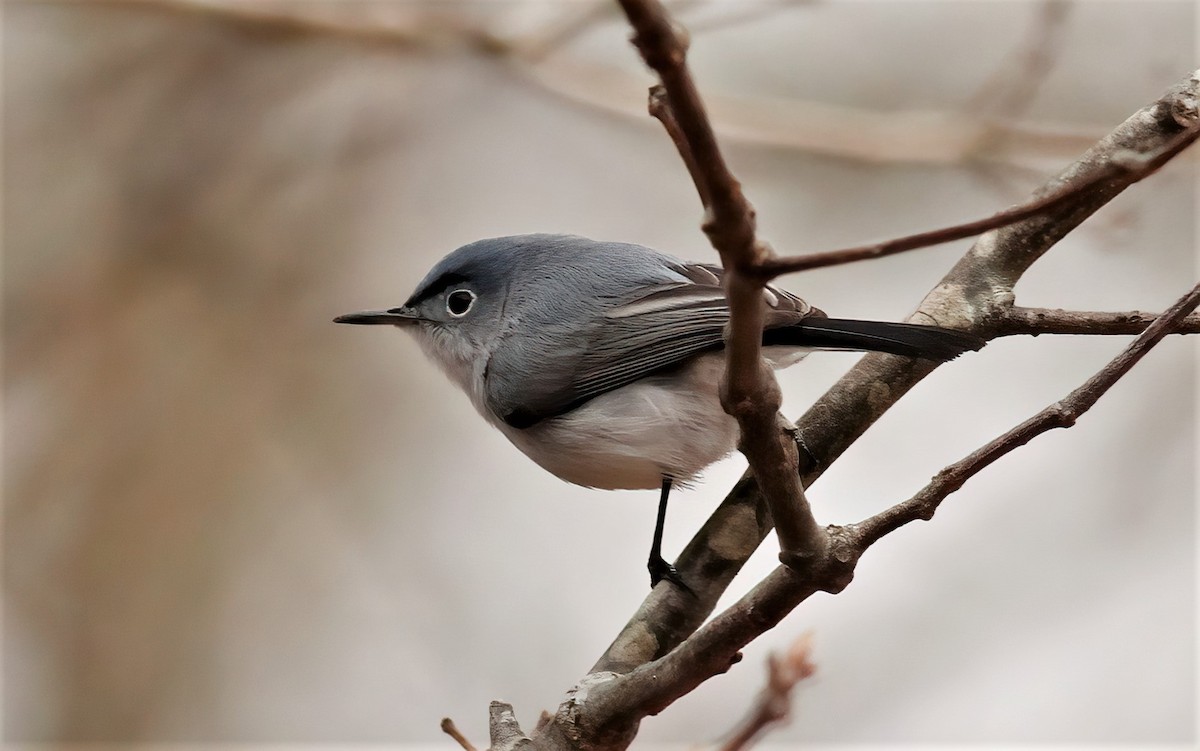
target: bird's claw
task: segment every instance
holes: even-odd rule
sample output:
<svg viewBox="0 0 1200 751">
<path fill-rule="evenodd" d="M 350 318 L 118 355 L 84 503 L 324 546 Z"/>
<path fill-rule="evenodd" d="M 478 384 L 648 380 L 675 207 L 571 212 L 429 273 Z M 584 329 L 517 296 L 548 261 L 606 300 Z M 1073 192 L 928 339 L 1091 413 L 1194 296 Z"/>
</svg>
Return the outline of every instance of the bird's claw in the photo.
<svg viewBox="0 0 1200 751">
<path fill-rule="evenodd" d="M 664 580 L 673 584 L 683 591 L 692 596 L 696 596 L 694 592 L 684 581 L 674 566 L 661 557 L 651 557 L 648 563 L 652 589 Z"/>
</svg>

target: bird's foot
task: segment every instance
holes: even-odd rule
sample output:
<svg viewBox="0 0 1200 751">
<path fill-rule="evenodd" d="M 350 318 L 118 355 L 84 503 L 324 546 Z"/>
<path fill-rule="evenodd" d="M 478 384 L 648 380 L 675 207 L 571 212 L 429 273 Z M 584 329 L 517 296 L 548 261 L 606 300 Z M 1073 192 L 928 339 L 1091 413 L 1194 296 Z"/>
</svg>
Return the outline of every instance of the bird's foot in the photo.
<svg viewBox="0 0 1200 751">
<path fill-rule="evenodd" d="M 664 580 L 673 584 L 683 591 L 692 596 L 696 596 L 692 589 L 685 583 L 675 567 L 660 556 L 652 556 L 648 562 L 648 568 L 650 575 L 652 589 Z"/>
</svg>

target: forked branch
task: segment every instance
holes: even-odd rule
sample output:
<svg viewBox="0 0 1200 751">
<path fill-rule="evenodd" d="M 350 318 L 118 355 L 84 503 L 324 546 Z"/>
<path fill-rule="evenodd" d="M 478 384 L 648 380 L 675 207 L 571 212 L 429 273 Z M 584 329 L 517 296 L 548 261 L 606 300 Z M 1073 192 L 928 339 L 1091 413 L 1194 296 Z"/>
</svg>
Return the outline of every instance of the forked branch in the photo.
<svg viewBox="0 0 1200 751">
<path fill-rule="evenodd" d="M 1168 334 L 1177 333 L 1200 303 L 1200 285 L 1197 285 L 1146 328 L 1129 346 L 1086 382 L 1066 396 L 964 458 L 940 471 L 933 481 L 914 496 L 856 525 L 853 529 L 862 552 L 879 539 L 911 521 L 931 519 L 941 502 L 972 477 L 1002 457 L 1051 429 L 1072 427 L 1078 418 L 1092 408 L 1107 391 Z"/>
<path fill-rule="evenodd" d="M 832 543 L 825 558 L 811 569 L 814 575 L 803 577 L 785 566 L 778 567 L 743 598 L 708 622 L 668 654 L 598 687 L 591 699 L 596 719 L 615 717 L 625 719 L 657 713 L 708 679 L 725 671 L 738 651 L 772 627 L 804 600 L 821 589 L 819 576 L 844 577 L 851 573 L 860 557 L 882 537 L 917 519 L 929 519 L 940 502 L 989 464 L 1050 429 L 1070 426 L 1192 311 L 1200 304 L 1200 285 L 1195 286 L 1111 362 L 1071 394 L 945 470 L 917 495 L 861 522 L 830 529 Z"/>
<path fill-rule="evenodd" d="M 805 566 L 780 566 L 732 606 L 701 626 L 720 593 L 772 526 L 752 483 L 741 482 L 675 563 L 683 574 L 702 575 L 698 598 L 683 598 L 669 588 L 657 588 L 552 719 L 535 729 L 532 742 L 539 747 L 624 748 L 631 741 L 642 718 L 658 712 L 740 659 L 740 649 L 770 628 L 812 593 L 846 586 L 861 555 L 870 545 L 909 521 L 929 515 L 939 502 L 975 472 L 1034 436 L 1077 417 L 1196 307 L 1200 294 L 1196 289 L 1153 323 L 1118 359 L 1058 405 L 947 469 L 922 493 L 858 524 L 817 530 L 806 501 L 788 504 L 793 468 L 776 422 L 777 388 L 761 367 L 762 284 L 772 274 L 770 249 L 756 239 L 753 211 L 721 157 L 685 62 L 686 42 L 656 0 L 618 0 L 635 30 L 634 43 L 663 82 L 650 105 L 678 146 L 706 209 L 704 228 L 725 263 L 732 316 L 724 403 L 750 438 L 743 448 L 767 496 L 771 513 L 791 527 L 780 541 L 807 541 Z M 1013 305 L 1013 285 L 1051 246 L 1136 180 L 1153 171 L 1197 139 L 1199 80 L 1194 76 L 1130 118 L 1039 191 L 1041 199 L 956 231 L 974 233 L 992 226 L 926 298 L 913 318 L 968 329 L 989 336 L 1007 335 L 1026 311 Z M 868 354 L 799 421 L 809 453 L 802 473 L 809 484 L 874 421 L 936 366 L 931 362 Z M 493 747 L 511 747 L 525 743 L 508 706 L 493 707 Z M 947 234 L 940 231 L 885 245 L 884 254 L 902 246 L 918 247 Z M 1116 324 L 1090 313 L 1094 320 L 1078 329 Z"/>
<path fill-rule="evenodd" d="M 822 528 L 816 522 L 796 472 L 797 452 L 778 421 L 782 395 L 771 371 L 762 358 L 761 343 L 766 311 L 763 290 L 766 280 L 746 271 L 758 267 L 774 253 L 756 237 L 755 212 L 724 160 L 696 86 L 686 63 L 688 40 L 657 0 L 618 0 L 634 31 L 632 41 L 647 65 L 657 73 L 663 85 L 651 96 L 651 110 L 664 122 L 693 180 L 706 213 L 702 228 L 721 257 L 730 316 L 726 338 L 726 369 L 721 391 L 724 410 L 737 419 L 742 434 L 742 447 L 774 518 L 783 558 L 795 566 L 820 556 L 826 542 Z"/>
<path fill-rule="evenodd" d="M 1070 328 L 1063 333 L 1137 333 L 1149 320 L 1116 320 L 1125 314 L 1057 314 L 1039 310 L 1031 318 L 1025 309 L 1013 307 L 1013 287 L 1022 274 L 1062 237 L 1129 186 L 1197 139 L 1199 80 L 1193 75 L 1127 120 L 1036 193 L 1051 199 L 1035 199 L 1038 212 L 984 235 L 929 294 L 910 320 L 965 328 L 985 336 L 1055 332 L 1057 327 Z M 699 627 L 741 566 L 771 529 L 771 521 L 752 481 L 744 480 L 737 485 L 676 561 L 676 566 L 689 580 L 702 579 L 698 598 L 677 598 L 669 591 L 652 592 L 592 670 L 625 673 L 672 650 Z M 935 369 L 932 362 L 868 354 L 798 421 L 806 446 L 804 483 L 810 486 L 835 459 L 912 387 Z M 672 113 L 673 103 L 659 93 L 651 101 L 651 111 L 661 120 L 683 154 L 698 187 L 706 183 L 686 146 L 685 131 Z"/>
</svg>

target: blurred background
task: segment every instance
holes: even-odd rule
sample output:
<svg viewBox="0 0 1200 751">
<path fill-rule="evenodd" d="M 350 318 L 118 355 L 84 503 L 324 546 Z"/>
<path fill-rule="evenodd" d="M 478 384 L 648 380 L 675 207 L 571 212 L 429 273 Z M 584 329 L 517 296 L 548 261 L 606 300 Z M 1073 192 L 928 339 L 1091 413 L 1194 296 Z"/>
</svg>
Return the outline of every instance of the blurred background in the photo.
<svg viewBox="0 0 1200 751">
<path fill-rule="evenodd" d="M 566 485 L 537 468 L 484 423 L 401 332 L 333 326 L 335 314 L 400 304 L 443 254 L 476 238 L 541 230 L 644 243 L 686 258 L 711 261 L 693 189 L 668 139 L 644 113 L 646 74 L 608 2 L 95 2 L 4 3 L 4 612 L 3 661 L 5 738 L 15 742 L 367 742 L 448 744 L 437 724 L 448 715 L 477 743 L 485 743 L 487 701 L 511 700 L 527 728 L 594 662 L 646 593 L 645 554 L 653 524 L 655 493 L 593 491 Z M 781 743 L 1186 743 L 1196 738 L 1195 343 L 1177 337 L 1163 343 L 1073 429 L 1044 436 L 971 481 L 931 522 L 907 528 L 871 549 L 846 593 L 813 598 L 747 651 L 745 661 L 643 725 L 640 742 L 707 743 L 734 726 L 764 680 L 764 656 L 812 629 L 819 674 L 796 693 L 796 720 L 771 738 Z M 693 35 L 692 61 L 735 170 L 759 210 L 761 234 L 783 253 L 828 249 L 976 218 L 1018 201 L 1093 141 L 1195 68 L 1196 8 L 1188 2 L 744 2 L 676 2 Z M 1005 339 L 938 371 L 876 425 L 811 491 L 822 522 L 849 523 L 912 494 L 936 471 L 1074 388 L 1123 347 L 1127 337 Z M 1017 288 L 1019 304 L 1097 310 L 1161 310 L 1196 280 L 1194 160 L 1186 156 L 1118 199 L 1039 262 Z M 836 316 L 902 319 L 966 248 L 963 243 L 786 278 L 780 282 Z M 679 550 L 745 468 L 735 455 L 675 500 L 667 530 L 667 557 Z M 828 352 L 782 373 L 788 415 L 797 416 L 857 358 Z M 775 565 L 772 537 L 730 589 L 729 602 Z"/>
</svg>

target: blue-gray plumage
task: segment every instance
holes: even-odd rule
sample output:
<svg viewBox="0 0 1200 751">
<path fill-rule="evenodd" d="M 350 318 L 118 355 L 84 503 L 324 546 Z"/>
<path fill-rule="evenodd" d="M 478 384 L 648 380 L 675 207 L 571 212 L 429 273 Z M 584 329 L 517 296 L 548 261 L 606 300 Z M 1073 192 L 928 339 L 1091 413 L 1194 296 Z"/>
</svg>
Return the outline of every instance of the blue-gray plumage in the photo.
<svg viewBox="0 0 1200 751">
<path fill-rule="evenodd" d="M 455 250 L 432 269 L 405 304 L 397 308 L 340 316 L 339 323 L 397 325 L 413 333 L 427 354 L 470 396 L 478 411 L 538 464 L 568 482 L 599 488 L 662 488 L 660 522 L 651 559 L 652 579 L 674 576 L 657 551 L 666 496 L 672 482 L 685 482 L 737 446 L 737 425 L 719 406 L 718 383 L 724 367 L 723 338 L 729 315 L 718 266 L 689 263 L 638 245 L 596 241 L 569 235 L 523 235 L 482 240 Z M 832 319 L 796 296 L 772 286 L 763 291 L 768 311 L 763 335 L 764 355 L 776 368 L 792 364 L 813 349 L 868 350 L 944 361 L 983 344 L 982 340 L 963 332 L 911 324 Z"/>
</svg>

